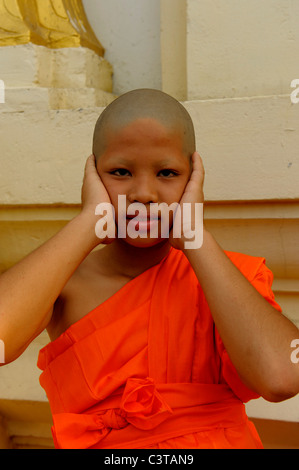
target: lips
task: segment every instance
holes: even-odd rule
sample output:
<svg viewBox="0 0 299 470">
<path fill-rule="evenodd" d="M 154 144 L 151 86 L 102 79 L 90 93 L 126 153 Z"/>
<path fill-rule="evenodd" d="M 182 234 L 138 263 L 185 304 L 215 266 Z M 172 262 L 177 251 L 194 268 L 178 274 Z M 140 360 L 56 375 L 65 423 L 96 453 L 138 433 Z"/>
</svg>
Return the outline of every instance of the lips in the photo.
<svg viewBox="0 0 299 470">
<path fill-rule="evenodd" d="M 140 215 L 127 215 L 126 218 L 128 220 L 133 220 L 137 222 L 145 222 L 156 221 L 160 219 L 158 216 L 152 216 L 150 214 L 145 217 Z"/>
<path fill-rule="evenodd" d="M 144 234 L 149 234 L 153 230 L 157 230 L 158 228 L 159 221 L 159 217 L 148 214 L 146 217 L 143 215 L 127 215 L 126 219 L 128 225 L 133 232 L 135 232 L 139 234 L 143 233 Z"/>
</svg>

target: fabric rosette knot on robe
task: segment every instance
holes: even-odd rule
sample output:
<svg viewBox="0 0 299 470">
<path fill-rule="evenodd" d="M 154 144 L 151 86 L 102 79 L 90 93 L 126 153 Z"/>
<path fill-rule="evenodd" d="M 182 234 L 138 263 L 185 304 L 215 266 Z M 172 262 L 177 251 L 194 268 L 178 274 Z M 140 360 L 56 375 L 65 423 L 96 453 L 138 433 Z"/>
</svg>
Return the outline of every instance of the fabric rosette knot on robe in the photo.
<svg viewBox="0 0 299 470">
<path fill-rule="evenodd" d="M 148 430 L 153 429 L 163 422 L 173 414 L 172 410 L 157 390 L 153 379 L 128 378 L 120 403 L 120 407 L 116 409 L 110 409 L 101 414 L 89 414 L 61 413 L 53 415 L 54 428 L 53 429 L 53 437 L 57 448 L 72 449 L 79 449 L 92 447 L 107 436 L 112 429 L 122 429 L 130 424 L 141 430 Z"/>
</svg>

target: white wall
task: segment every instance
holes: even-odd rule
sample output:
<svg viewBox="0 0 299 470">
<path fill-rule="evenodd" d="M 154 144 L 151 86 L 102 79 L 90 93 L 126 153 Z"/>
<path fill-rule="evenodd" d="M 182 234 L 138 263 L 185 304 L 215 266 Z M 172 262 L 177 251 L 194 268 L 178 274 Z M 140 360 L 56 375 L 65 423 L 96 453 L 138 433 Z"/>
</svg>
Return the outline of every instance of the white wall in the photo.
<svg viewBox="0 0 299 470">
<path fill-rule="evenodd" d="M 95 33 L 106 50 L 105 58 L 111 63 L 114 69 L 114 93 L 119 94 L 138 88 L 154 88 L 161 89 L 161 62 L 160 39 L 160 0 L 83 0 L 84 7 L 89 21 Z"/>
<path fill-rule="evenodd" d="M 278 95 L 291 93 L 290 82 L 299 76 L 299 0 L 294 0 L 187 0 L 188 34 L 187 62 L 188 74 L 188 96 L 189 100 Z"/>
</svg>

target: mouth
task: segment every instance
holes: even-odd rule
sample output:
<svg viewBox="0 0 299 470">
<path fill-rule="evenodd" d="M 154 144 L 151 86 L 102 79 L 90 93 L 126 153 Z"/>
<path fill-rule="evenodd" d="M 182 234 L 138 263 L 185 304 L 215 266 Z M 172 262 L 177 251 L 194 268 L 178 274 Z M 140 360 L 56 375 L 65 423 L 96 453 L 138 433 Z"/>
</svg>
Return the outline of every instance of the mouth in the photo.
<svg viewBox="0 0 299 470">
<path fill-rule="evenodd" d="M 160 220 L 160 217 L 156 216 L 154 216 L 149 214 L 145 217 L 144 215 L 128 215 L 127 214 L 126 219 L 130 221 L 130 220 L 134 220 L 136 222 L 145 222 L 156 221 Z"/>
<path fill-rule="evenodd" d="M 134 229 L 132 226 L 132 229 L 139 233 L 149 234 L 150 231 L 155 229 L 157 230 L 158 225 L 159 221 L 159 217 L 148 214 L 145 216 L 144 214 L 140 215 L 127 215 L 126 219 L 128 224 L 133 221 Z"/>
</svg>

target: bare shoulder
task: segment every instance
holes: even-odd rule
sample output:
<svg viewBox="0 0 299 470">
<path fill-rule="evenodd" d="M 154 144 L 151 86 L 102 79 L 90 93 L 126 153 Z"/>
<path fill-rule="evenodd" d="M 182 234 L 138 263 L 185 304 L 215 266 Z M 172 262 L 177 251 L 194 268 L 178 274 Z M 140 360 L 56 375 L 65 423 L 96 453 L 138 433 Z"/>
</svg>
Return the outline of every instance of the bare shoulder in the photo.
<svg viewBox="0 0 299 470">
<path fill-rule="evenodd" d="M 103 249 L 95 251 L 88 255 L 72 276 L 65 286 L 55 304 L 51 321 L 47 329 L 50 337 L 52 341 L 57 338 L 73 324 L 78 321 L 118 291 L 128 280 L 128 279 L 118 277 L 113 275 L 110 270 Z"/>
<path fill-rule="evenodd" d="M 90 253 L 73 274 L 63 289 L 55 304 L 51 321 L 47 329 L 51 340 L 55 339 L 59 336 L 74 323 L 79 320 L 102 302 L 103 286 L 105 283 L 105 268 L 102 264 L 101 260 L 102 258 L 100 253 L 98 251 Z"/>
</svg>

